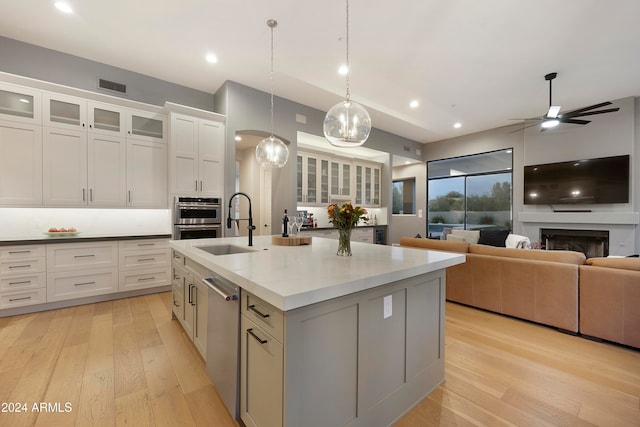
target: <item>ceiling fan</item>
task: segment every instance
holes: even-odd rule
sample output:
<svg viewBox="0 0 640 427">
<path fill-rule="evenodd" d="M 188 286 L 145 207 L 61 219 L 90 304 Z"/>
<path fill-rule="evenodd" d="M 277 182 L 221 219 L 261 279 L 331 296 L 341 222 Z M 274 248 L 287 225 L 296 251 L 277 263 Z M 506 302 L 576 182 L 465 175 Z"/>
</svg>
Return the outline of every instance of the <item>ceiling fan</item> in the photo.
<svg viewBox="0 0 640 427">
<path fill-rule="evenodd" d="M 542 131 L 556 126 L 561 123 L 585 125 L 591 122 L 589 120 L 579 119 L 582 117 L 619 111 L 619 107 L 600 110 L 597 109 L 613 104 L 610 102 L 605 102 L 581 108 L 560 114 L 561 107 L 557 105 L 553 105 L 552 98 L 552 81 L 557 77 L 557 73 L 553 72 L 544 76 L 545 80 L 549 81 L 549 109 L 546 115 L 539 117 L 524 119 L 527 122 L 535 122 L 528 127 L 541 123 Z"/>
</svg>

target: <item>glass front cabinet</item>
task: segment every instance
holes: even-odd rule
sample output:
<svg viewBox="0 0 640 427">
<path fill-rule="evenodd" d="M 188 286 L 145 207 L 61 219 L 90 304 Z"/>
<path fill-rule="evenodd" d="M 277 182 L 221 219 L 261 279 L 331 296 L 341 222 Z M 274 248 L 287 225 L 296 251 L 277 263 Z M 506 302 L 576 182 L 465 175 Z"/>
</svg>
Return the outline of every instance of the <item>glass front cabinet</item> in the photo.
<svg viewBox="0 0 640 427">
<path fill-rule="evenodd" d="M 8 120 L 10 121 L 41 125 L 41 93 L 35 90 L 3 83 L 0 83 L 0 120 Z"/>
</svg>

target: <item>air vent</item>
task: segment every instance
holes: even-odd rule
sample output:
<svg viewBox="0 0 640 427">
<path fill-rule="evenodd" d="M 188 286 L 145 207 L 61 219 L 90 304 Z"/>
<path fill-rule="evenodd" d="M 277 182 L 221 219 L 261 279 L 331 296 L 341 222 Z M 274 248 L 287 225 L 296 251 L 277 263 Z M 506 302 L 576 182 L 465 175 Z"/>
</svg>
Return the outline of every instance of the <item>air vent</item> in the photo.
<svg viewBox="0 0 640 427">
<path fill-rule="evenodd" d="M 126 94 L 126 85 L 121 83 L 114 82 L 103 79 L 99 79 L 99 88 L 108 90 L 120 93 Z"/>
</svg>

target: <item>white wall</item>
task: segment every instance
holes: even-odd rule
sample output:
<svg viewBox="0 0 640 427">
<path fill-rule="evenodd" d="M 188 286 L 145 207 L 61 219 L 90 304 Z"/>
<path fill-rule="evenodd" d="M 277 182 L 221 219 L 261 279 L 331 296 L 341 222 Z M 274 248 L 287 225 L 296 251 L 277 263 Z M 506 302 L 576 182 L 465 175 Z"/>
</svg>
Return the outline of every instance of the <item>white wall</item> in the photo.
<svg viewBox="0 0 640 427">
<path fill-rule="evenodd" d="M 590 117 L 592 121 L 589 125 L 565 125 L 543 132 L 536 127 L 518 131 L 523 125 L 514 125 L 424 145 L 423 156 L 424 161 L 468 155 L 508 148 L 513 148 L 513 232 L 527 236 L 533 241 L 539 240 L 539 228 L 593 229 L 610 231 L 610 255 L 626 255 L 640 252 L 638 217 L 640 198 L 640 186 L 637 182 L 640 169 L 640 144 L 638 140 L 640 132 L 640 100 L 630 97 L 614 101 L 612 106 L 621 107 L 619 112 Z M 630 203 L 622 204 L 580 205 L 579 209 L 587 209 L 593 212 L 583 214 L 555 213 L 550 206 L 523 205 L 523 169 L 525 165 L 548 163 L 614 155 L 631 154 L 631 186 Z"/>
<path fill-rule="evenodd" d="M 427 193 L 426 164 L 423 162 L 418 163 L 393 167 L 392 176 L 392 180 L 415 178 L 416 213 L 412 215 L 407 214 L 399 215 L 398 214 L 392 215 L 392 226 L 391 230 L 390 243 L 399 243 L 401 237 L 409 236 L 412 237 L 419 234 L 423 237 L 427 237 L 426 216 L 426 199 Z"/>
</svg>

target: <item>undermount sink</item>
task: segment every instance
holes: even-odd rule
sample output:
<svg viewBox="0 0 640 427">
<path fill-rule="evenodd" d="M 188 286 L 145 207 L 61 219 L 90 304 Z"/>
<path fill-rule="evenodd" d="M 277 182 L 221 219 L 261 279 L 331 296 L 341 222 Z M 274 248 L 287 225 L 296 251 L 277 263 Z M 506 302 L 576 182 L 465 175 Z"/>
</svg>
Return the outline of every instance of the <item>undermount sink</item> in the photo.
<svg viewBox="0 0 640 427">
<path fill-rule="evenodd" d="M 244 247 L 232 245 L 214 245 L 212 246 L 196 246 L 196 248 L 217 256 L 221 255 L 238 254 L 242 253 L 255 252 L 255 250 Z"/>
</svg>

